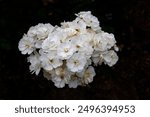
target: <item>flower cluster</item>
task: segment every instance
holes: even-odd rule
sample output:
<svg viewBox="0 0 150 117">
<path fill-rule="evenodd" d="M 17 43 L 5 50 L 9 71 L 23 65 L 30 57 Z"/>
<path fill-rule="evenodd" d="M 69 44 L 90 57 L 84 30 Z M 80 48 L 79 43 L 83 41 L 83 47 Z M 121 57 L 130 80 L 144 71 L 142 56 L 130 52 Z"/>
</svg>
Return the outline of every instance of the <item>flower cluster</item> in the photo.
<svg viewBox="0 0 150 117">
<path fill-rule="evenodd" d="M 90 11 L 86 12 L 81 12 L 76 15 L 76 19 L 71 22 L 62 22 L 60 27 L 58 26 L 52 26 L 50 23 L 44 24 L 41 23 L 35 26 L 31 27 L 27 33 L 23 37 L 20 41 L 18 47 L 22 54 L 29 54 L 28 60 L 31 64 L 29 68 L 32 73 L 38 74 L 42 69 L 44 77 L 53 82 L 56 87 L 61 88 L 67 84 L 71 88 L 77 88 L 78 85 L 86 85 L 92 82 L 93 78 L 96 74 L 94 69 L 92 65 L 101 65 L 102 63 L 106 64 L 111 67 L 118 61 L 118 57 L 115 51 L 118 51 L 118 47 L 116 45 L 116 41 L 113 34 L 110 34 L 101 30 L 100 24 L 97 18 L 92 15 Z"/>
</svg>

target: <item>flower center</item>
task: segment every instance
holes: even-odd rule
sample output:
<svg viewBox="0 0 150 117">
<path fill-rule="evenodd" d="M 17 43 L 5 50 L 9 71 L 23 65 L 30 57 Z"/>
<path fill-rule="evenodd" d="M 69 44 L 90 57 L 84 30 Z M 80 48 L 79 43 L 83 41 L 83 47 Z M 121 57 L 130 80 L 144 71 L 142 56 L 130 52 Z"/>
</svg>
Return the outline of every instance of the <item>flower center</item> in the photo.
<svg viewBox="0 0 150 117">
<path fill-rule="evenodd" d="M 28 44 L 25 45 L 26 48 L 30 48 L 30 45 Z"/>
<path fill-rule="evenodd" d="M 86 78 L 90 77 L 90 73 L 88 72 L 86 72 L 84 76 Z"/>
<path fill-rule="evenodd" d="M 49 59 L 49 62 L 50 64 L 53 63 L 53 59 Z"/>
<path fill-rule="evenodd" d="M 79 61 L 78 60 L 74 60 L 74 64 L 77 65 L 79 64 Z"/>
<path fill-rule="evenodd" d="M 76 45 L 76 48 L 80 48 L 80 46 L 78 45 Z"/>
<path fill-rule="evenodd" d="M 68 53 L 67 52 L 70 50 L 68 48 L 64 48 L 64 52 Z"/>
</svg>

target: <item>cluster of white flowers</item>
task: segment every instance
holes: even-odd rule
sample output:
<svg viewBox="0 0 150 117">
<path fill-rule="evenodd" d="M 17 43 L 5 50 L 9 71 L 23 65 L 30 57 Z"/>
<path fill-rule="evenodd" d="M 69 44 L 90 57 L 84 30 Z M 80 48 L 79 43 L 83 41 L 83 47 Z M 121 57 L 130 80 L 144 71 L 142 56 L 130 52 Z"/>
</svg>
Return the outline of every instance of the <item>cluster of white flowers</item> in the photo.
<svg viewBox="0 0 150 117">
<path fill-rule="evenodd" d="M 116 41 L 113 34 L 110 34 L 106 32 L 102 31 L 98 19 L 92 15 L 90 11 L 85 12 L 81 12 L 76 15 L 76 19 L 71 22 L 63 22 L 60 27 L 56 26 L 52 26 L 51 24 L 43 24 L 41 23 L 35 26 L 31 27 L 27 33 L 23 37 L 20 41 L 18 47 L 22 54 L 29 54 L 28 60 L 31 64 L 29 68 L 32 73 L 39 74 L 40 70 L 43 70 L 43 74 L 45 78 L 52 81 L 56 87 L 61 88 L 67 84 L 71 88 L 77 88 L 77 86 L 82 85 L 82 86 L 92 82 L 93 78 L 96 74 L 94 69 L 92 65 L 101 65 L 102 63 L 106 64 L 111 67 L 118 61 L 118 57 L 115 51 L 118 51 L 118 47 L 116 45 Z"/>
</svg>

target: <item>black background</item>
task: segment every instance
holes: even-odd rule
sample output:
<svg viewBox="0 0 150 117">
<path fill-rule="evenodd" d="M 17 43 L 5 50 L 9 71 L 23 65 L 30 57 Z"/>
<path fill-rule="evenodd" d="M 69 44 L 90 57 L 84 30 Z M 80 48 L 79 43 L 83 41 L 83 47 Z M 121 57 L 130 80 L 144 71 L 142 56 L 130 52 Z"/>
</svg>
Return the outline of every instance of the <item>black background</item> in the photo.
<svg viewBox="0 0 150 117">
<path fill-rule="evenodd" d="M 150 99 L 150 39 L 150 5 L 149 0 L 0 0 L 0 99 Z M 70 89 L 66 86 L 65 88 L 61 89 L 56 88 L 51 81 L 49 81 L 42 76 L 42 73 L 38 76 L 30 74 L 29 67 L 29 63 L 27 63 L 26 56 L 21 55 L 18 49 L 18 41 L 22 38 L 23 34 L 27 32 L 30 26 L 38 25 L 36 24 L 41 23 L 50 23 L 53 25 L 59 25 L 63 21 L 72 21 L 75 17 L 74 13 L 77 13 L 81 11 L 88 11 L 88 10 L 92 11 L 92 14 L 96 16 L 100 21 L 101 26 L 103 30 L 107 32 L 114 33 L 119 47 L 121 51 L 118 52 L 119 60 L 116 65 L 110 68 L 110 67 L 103 65 L 96 68 L 96 75 L 92 83 L 85 87 L 79 87 L 76 89 Z"/>
</svg>

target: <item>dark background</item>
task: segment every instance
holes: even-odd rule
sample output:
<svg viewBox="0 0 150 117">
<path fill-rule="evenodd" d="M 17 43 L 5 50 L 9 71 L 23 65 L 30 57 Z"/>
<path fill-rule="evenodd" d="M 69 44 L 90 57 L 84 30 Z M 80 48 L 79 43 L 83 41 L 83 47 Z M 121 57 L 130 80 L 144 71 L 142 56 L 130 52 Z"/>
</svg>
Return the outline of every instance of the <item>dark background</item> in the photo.
<svg viewBox="0 0 150 117">
<path fill-rule="evenodd" d="M 150 39 L 150 5 L 149 0 L 0 0 L 0 99 L 150 99 Z M 27 63 L 26 56 L 21 55 L 18 49 L 18 41 L 22 38 L 23 34 L 27 32 L 30 26 L 38 25 L 36 24 L 41 23 L 50 23 L 53 25 L 59 25 L 63 21 L 70 21 L 75 18 L 74 13 L 77 13 L 81 11 L 88 11 L 88 10 L 92 11 L 92 14 L 96 16 L 100 21 L 102 29 L 105 31 L 114 33 L 119 47 L 121 51 L 118 52 L 119 60 L 115 66 L 111 68 L 103 65 L 96 68 L 96 76 L 93 82 L 86 87 L 79 87 L 76 89 L 70 89 L 66 86 L 65 88 L 61 89 L 56 88 L 51 81 L 47 81 L 41 74 L 39 76 L 31 75 L 29 69 L 29 63 Z"/>
</svg>

